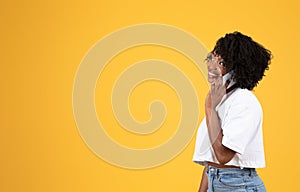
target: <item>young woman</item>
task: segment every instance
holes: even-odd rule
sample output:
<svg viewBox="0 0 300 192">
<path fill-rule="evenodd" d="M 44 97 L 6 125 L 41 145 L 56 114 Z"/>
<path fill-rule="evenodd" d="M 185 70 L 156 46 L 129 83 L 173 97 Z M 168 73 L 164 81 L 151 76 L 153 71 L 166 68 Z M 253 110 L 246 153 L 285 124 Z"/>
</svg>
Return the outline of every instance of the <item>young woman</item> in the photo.
<svg viewBox="0 0 300 192">
<path fill-rule="evenodd" d="M 208 69 L 208 82 L 212 85 L 205 101 L 205 108 L 206 116 L 200 125 L 198 131 L 193 161 L 205 166 L 199 190 L 199 192 L 209 191 L 207 192 L 238 191 L 266 191 L 264 184 L 256 172 L 255 168 L 263 168 L 265 164 L 262 129 L 262 123 L 263 117 L 261 105 L 255 96 L 251 91 L 263 77 L 270 64 L 271 54 L 269 51 L 249 37 L 239 32 L 235 32 L 226 35 L 218 40 L 213 50 L 208 56 L 206 60 Z"/>
</svg>

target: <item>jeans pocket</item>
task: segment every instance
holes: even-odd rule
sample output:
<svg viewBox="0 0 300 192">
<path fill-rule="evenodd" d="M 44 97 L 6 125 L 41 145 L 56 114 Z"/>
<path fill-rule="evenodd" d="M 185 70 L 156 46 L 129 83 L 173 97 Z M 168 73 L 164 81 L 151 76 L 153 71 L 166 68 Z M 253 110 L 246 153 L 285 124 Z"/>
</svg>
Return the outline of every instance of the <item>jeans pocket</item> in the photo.
<svg viewBox="0 0 300 192">
<path fill-rule="evenodd" d="M 264 184 L 259 184 L 261 185 L 258 185 L 247 187 L 247 191 L 252 192 L 266 192 L 266 189 Z"/>
<path fill-rule="evenodd" d="M 245 189 L 246 187 L 246 185 L 244 181 L 242 176 L 236 175 L 220 175 L 219 177 L 218 175 L 216 182 L 217 182 L 216 185 L 222 187 L 222 188 L 231 189 Z"/>
</svg>

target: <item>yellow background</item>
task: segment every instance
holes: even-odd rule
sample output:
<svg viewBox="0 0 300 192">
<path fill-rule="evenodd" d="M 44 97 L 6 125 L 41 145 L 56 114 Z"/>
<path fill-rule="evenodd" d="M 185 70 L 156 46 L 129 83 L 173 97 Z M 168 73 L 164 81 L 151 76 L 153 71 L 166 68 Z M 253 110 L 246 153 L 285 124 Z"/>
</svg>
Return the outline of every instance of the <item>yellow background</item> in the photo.
<svg viewBox="0 0 300 192">
<path fill-rule="evenodd" d="M 191 33 L 211 49 L 218 38 L 228 32 L 238 30 L 252 37 L 272 51 L 274 58 L 265 78 L 254 91 L 261 102 L 264 110 L 264 133 L 267 168 L 258 170 L 269 191 L 299 191 L 298 177 L 300 170 L 299 163 L 299 127 L 298 123 L 299 101 L 299 48 L 300 20 L 299 5 L 297 0 L 275 1 L 268 0 L 240 1 L 236 0 L 196 1 L 172 1 L 168 0 L 134 1 L 107 0 L 103 1 L 1 1 L 0 7 L 1 35 L 1 92 L 0 177 L 0 191 L 26 191 L 35 192 L 72 191 L 76 192 L 117 191 L 143 192 L 152 191 L 197 191 L 203 168 L 191 162 L 194 147 L 195 137 L 184 151 L 173 160 L 161 166 L 145 170 L 129 170 L 110 165 L 99 158 L 88 149 L 78 133 L 73 116 L 72 107 L 72 92 L 74 76 L 81 60 L 91 46 L 106 35 L 116 30 L 133 24 L 152 23 L 162 23 L 175 26 Z M 167 118 L 169 124 L 161 132 L 142 139 L 121 130 L 116 123 L 110 120 L 111 114 L 103 112 L 99 105 L 108 97 L 101 94 L 102 88 L 110 90 L 106 84 L 119 74 L 107 75 L 117 67 L 117 61 L 133 62 L 131 55 L 138 55 L 136 59 L 159 58 L 174 61 L 174 65 L 180 65 L 193 82 L 202 86 L 197 88 L 202 119 L 203 115 L 203 98 L 208 89 L 202 76 L 193 70 L 193 65 L 179 54 L 169 49 L 145 46 L 125 52 L 113 61 L 100 78 L 98 83 L 96 104 L 99 113 L 103 113 L 100 118 L 111 127 L 108 131 L 113 138 L 130 147 L 143 148 L 159 144 L 171 135 L 179 114 L 178 101 L 171 89 L 161 83 L 150 82 L 137 88 L 130 99 L 131 111 L 139 121 L 144 121 L 149 118 L 148 105 L 153 98 L 159 98 L 165 101 L 171 116 Z M 152 90 L 160 90 L 161 94 L 155 94 Z M 145 97 L 145 90 L 149 90 L 149 97 Z M 108 104 L 103 110 L 110 110 Z"/>
</svg>

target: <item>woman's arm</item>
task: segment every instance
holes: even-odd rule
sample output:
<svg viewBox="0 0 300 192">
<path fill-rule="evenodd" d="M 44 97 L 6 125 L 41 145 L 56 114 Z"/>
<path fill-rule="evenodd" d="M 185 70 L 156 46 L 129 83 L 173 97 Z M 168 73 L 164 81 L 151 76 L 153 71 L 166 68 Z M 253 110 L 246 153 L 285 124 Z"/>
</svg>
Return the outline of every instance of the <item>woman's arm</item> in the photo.
<svg viewBox="0 0 300 192">
<path fill-rule="evenodd" d="M 206 192 L 208 188 L 208 179 L 206 173 L 207 167 L 205 167 L 203 171 L 202 177 L 200 185 L 198 192 Z"/>
<path fill-rule="evenodd" d="M 236 152 L 222 145 L 223 134 L 219 117 L 215 109 L 216 107 L 220 102 L 222 98 L 225 94 L 226 93 L 226 89 L 229 83 L 222 85 L 222 78 L 218 78 L 212 86 L 210 91 L 207 96 L 205 104 L 206 117 L 206 121 L 208 128 L 209 137 L 214 151 L 217 159 L 220 163 L 221 164 L 225 164 L 231 160 L 234 156 Z"/>
<path fill-rule="evenodd" d="M 218 158 L 219 163 L 224 165 L 225 164 L 229 162 L 234 156 L 236 152 L 226 147 L 222 144 L 223 136 L 223 132 L 221 128 L 220 121 L 217 112 L 214 110 L 216 109 L 212 109 L 210 115 L 206 115 L 211 117 L 209 119 L 208 130 L 210 139 L 212 143 L 212 146 L 215 153 L 217 160 Z"/>
</svg>

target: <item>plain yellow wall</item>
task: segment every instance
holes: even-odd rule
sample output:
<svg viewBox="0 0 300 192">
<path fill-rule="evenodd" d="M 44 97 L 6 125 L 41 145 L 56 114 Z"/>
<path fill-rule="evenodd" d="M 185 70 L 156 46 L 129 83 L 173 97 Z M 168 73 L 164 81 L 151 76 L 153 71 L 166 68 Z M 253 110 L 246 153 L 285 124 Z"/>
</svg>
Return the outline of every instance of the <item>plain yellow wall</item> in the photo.
<svg viewBox="0 0 300 192">
<path fill-rule="evenodd" d="M 181 154 L 169 162 L 159 167 L 143 170 L 133 170 L 121 168 L 108 164 L 91 152 L 80 137 L 74 120 L 72 108 L 72 88 L 76 71 L 83 57 L 92 45 L 109 33 L 129 25 L 147 23 L 161 23 L 175 26 L 191 33 L 211 49 L 218 38 L 228 32 L 238 30 L 252 37 L 272 51 L 274 58 L 266 76 L 254 92 L 261 102 L 264 112 L 264 133 L 267 168 L 258 170 L 269 191 L 299 191 L 298 176 L 300 169 L 298 162 L 299 154 L 299 87 L 298 73 L 300 69 L 299 57 L 300 11 L 299 2 L 295 0 L 277 1 L 239 1 L 235 0 L 197 1 L 175 1 L 163 0 L 139 1 L 135 0 L 129 1 L 112 0 L 102 1 L 34 1 L 2 1 L 0 6 L 1 36 L 1 122 L 0 147 L 1 151 L 0 182 L 0 191 L 62 192 L 75 191 L 97 192 L 124 191 L 136 192 L 159 191 L 197 191 L 203 168 L 191 162 L 194 147 L 195 137 Z M 112 137 L 125 145 L 141 148 L 159 144 L 170 135 L 178 117 L 178 100 L 165 85 L 155 82 L 142 85 L 133 93 L 129 103 L 133 114 L 142 122 L 148 119 L 147 107 L 151 99 L 158 97 L 166 101 L 166 105 L 171 112 L 169 129 L 155 136 L 140 138 L 121 131 L 113 120 L 111 114 L 102 110 L 111 110 L 106 102 L 109 94 L 101 95 L 101 86 L 109 88 L 106 84 L 116 77 L 109 75 L 109 70 L 117 70 L 117 62 L 131 62 L 133 57 L 137 59 L 150 58 L 161 58 L 176 63 L 183 61 L 188 64 L 182 66 L 193 82 L 203 85 L 197 89 L 200 98 L 199 107 L 203 118 L 203 105 L 205 93 L 208 89 L 202 76 L 194 71 L 191 63 L 174 51 L 160 47 L 150 46 L 143 46 L 123 53 L 112 61 L 99 80 L 96 92 L 96 104 L 107 104 L 102 108 L 98 107 L 97 112 L 102 113 L 101 120 L 112 127 L 108 130 Z M 160 90 L 161 95 L 151 95 L 151 90 Z M 145 99 L 145 90 L 149 90 L 150 96 Z"/>
</svg>

